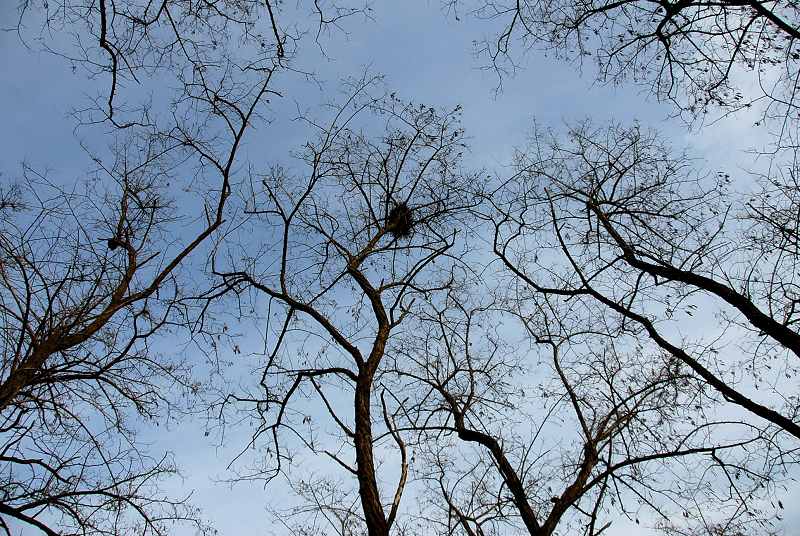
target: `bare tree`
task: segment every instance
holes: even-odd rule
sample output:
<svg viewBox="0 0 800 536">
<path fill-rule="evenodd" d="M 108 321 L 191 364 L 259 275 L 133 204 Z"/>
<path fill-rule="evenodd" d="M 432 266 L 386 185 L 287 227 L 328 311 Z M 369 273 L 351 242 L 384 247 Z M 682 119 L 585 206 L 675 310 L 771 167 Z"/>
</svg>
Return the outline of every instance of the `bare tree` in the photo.
<svg viewBox="0 0 800 536">
<path fill-rule="evenodd" d="M 513 320 L 501 303 L 469 308 L 463 296 L 453 293 L 444 308 L 435 309 L 401 345 L 395 362 L 403 364 L 397 375 L 412 380 L 405 385 L 403 411 L 409 429 L 425 436 L 417 442 L 429 464 L 420 477 L 432 483 L 424 520 L 441 533 L 502 534 L 506 526 L 535 535 L 565 533 L 602 534 L 620 513 L 638 521 L 639 514 L 658 518 L 664 526 L 723 523 L 730 527 L 767 526 L 769 515 L 759 510 L 758 500 L 770 486 L 773 467 L 761 464 L 760 448 L 773 447 L 772 439 L 750 424 L 696 410 L 704 398 L 704 384 L 670 355 L 631 352 L 623 340 L 603 336 L 588 323 L 572 328 L 547 320 L 553 308 L 519 316 L 529 340 L 514 334 L 516 325 L 503 326 L 503 317 Z M 736 467 L 746 467 L 747 477 L 730 482 L 724 477 Z M 558 318 L 566 320 L 571 316 L 562 311 Z"/>
<path fill-rule="evenodd" d="M 252 218 L 236 240 L 218 245 L 211 264 L 218 283 L 201 296 L 210 314 L 220 298 L 243 318 L 253 316 L 267 322 L 265 345 L 257 371 L 258 384 L 245 392 L 233 392 L 219 402 L 220 417 L 257 418 L 253 437 L 240 456 L 251 463 L 236 479 L 287 480 L 301 504 L 277 509 L 276 518 L 298 533 L 369 534 L 455 533 L 500 534 L 505 526 L 545 536 L 571 530 L 600 535 L 619 514 L 635 519 L 643 511 L 667 530 L 765 529 L 774 513 L 763 505 L 791 452 L 782 435 L 741 415 L 731 416 L 707 380 L 684 359 L 648 342 L 641 331 L 598 311 L 579 293 L 542 292 L 525 269 L 541 268 L 537 275 L 561 278 L 570 274 L 530 259 L 540 254 L 554 260 L 547 239 L 559 241 L 549 225 L 533 219 L 538 169 L 521 161 L 519 175 L 489 198 L 498 212 L 486 214 L 479 178 L 458 168 L 462 139 L 453 114 L 367 96 L 368 82 L 361 81 L 352 96 L 320 130 L 320 137 L 298 153 L 305 175 L 281 167 L 251 178 L 252 190 L 243 200 Z M 505 267 L 499 272 L 474 252 L 479 242 L 474 216 L 495 216 L 494 245 Z M 481 306 L 492 278 L 500 277 L 496 298 Z M 409 500 L 421 501 L 417 515 L 401 505 Z M 567 152 L 562 162 L 581 162 L 581 152 Z M 373 136 L 375 113 L 386 129 Z M 650 138 L 641 146 L 661 154 Z M 624 139 L 619 129 L 609 139 Z"/>
<path fill-rule="evenodd" d="M 327 125 L 308 121 L 320 133 L 297 154 L 304 167 L 296 172 L 277 167 L 268 174 L 254 177 L 252 195 L 246 199 L 252 222 L 244 228 L 239 249 L 230 247 L 218 251 L 213 260 L 213 272 L 220 280 L 204 297 L 211 301 L 222 296 L 236 297 L 243 311 L 266 308 L 269 339 L 259 370 L 260 382 L 249 395 L 233 394 L 223 402 L 258 415 L 260 423 L 252 438 L 252 446 L 259 446 L 259 464 L 243 478 L 291 477 L 295 446 L 327 458 L 348 477 L 338 484 L 301 482 L 293 485 L 313 504 L 312 512 L 323 512 L 334 533 L 387 535 L 396 523 L 407 480 L 409 451 L 401 432 L 396 429 L 396 393 L 386 390 L 387 360 L 392 339 L 400 332 L 416 300 L 431 299 L 471 274 L 465 255 L 468 209 L 476 202 L 480 181 L 459 168 L 464 136 L 458 125 L 459 110 L 438 111 L 423 105 L 405 104 L 392 96 L 371 98 L 375 82 L 361 79 L 344 105 L 335 107 L 335 117 Z M 379 469 L 385 456 L 397 460 L 396 481 L 390 484 Z M 322 490 L 336 488 L 336 496 L 320 507 Z M 242 297 L 251 296 L 254 301 L 246 310 Z M 374 134 L 376 118 L 383 126 Z M 292 512 L 300 514 L 310 511 L 303 507 Z"/>
<path fill-rule="evenodd" d="M 482 174 L 462 170 L 463 133 L 458 124 L 459 109 L 439 110 L 372 95 L 375 81 L 362 79 L 326 124 L 300 117 L 318 136 L 295 154 L 301 167 L 249 173 L 239 205 L 246 217 L 223 230 L 244 133 L 256 120 L 275 68 L 291 69 L 291 46 L 302 36 L 279 17 L 278 2 L 126 4 L 21 4 L 22 22 L 29 13 L 43 13 L 44 27 L 84 28 L 90 37 L 64 55 L 109 79 L 110 87 L 81 120 L 110 123 L 125 133 L 111 165 L 99 158 L 97 173 L 115 186 L 76 193 L 60 189 L 29 169 L 22 189 L 0 192 L 3 362 L 0 389 L 3 489 L 0 520 L 8 534 L 21 522 L 47 533 L 166 533 L 174 520 L 202 525 L 185 499 L 156 499 L 158 481 L 176 471 L 168 458 L 152 459 L 137 445 L 132 415 L 154 420 L 175 409 L 173 394 L 197 392 L 188 363 L 161 358 L 153 344 L 158 335 L 182 330 L 195 319 L 189 304 L 202 304 L 195 333 L 217 338 L 216 314 L 265 321 L 265 342 L 253 387 L 220 398 L 214 416 L 255 419 L 257 428 L 241 457 L 252 462 L 239 479 L 286 480 L 302 502 L 279 513 L 280 520 L 301 534 L 326 530 L 343 536 L 433 533 L 498 534 L 509 528 L 543 536 L 569 531 L 601 535 L 615 516 L 650 512 L 667 532 L 724 534 L 769 528 L 770 511 L 762 507 L 780 470 L 796 458 L 798 396 L 786 393 L 780 375 L 794 377 L 800 342 L 796 328 L 797 187 L 794 167 L 778 178 L 763 179 L 761 192 L 745 200 L 727 191 L 724 173 L 709 185 L 691 173 L 691 163 L 637 128 L 574 129 L 566 146 L 542 136 L 537 147 L 517 157 L 518 174 L 487 196 Z M 598 52 L 602 78 L 613 80 L 630 71 L 693 115 L 719 104 L 726 112 L 753 105 L 730 81 L 736 63 L 777 78 L 764 96 L 767 117 L 779 115 L 793 125 L 793 9 L 760 4 L 642 4 L 632 1 L 599 6 L 485 3 L 482 14 L 513 17 L 492 54 L 497 62 L 521 27 L 523 45 L 542 43 L 579 58 Z M 165 75 L 179 82 L 164 111 L 126 99 L 126 86 Z M 213 196 L 186 232 L 173 182 L 179 173 Z M 695 313 L 700 295 L 719 305 L 717 326 L 685 337 L 679 312 Z M 180 275 L 207 242 L 214 244 L 208 260 L 211 288 L 195 292 Z M 363 9 L 315 5 L 317 31 Z M 479 256 L 478 218 L 490 222 L 494 261 Z M 403 516 L 412 483 L 427 485 L 420 514 Z M 520 337 L 502 326 L 508 317 L 525 330 Z M 488 304 L 482 299 L 494 277 L 500 282 Z M 313 471 L 320 459 L 329 462 L 321 476 Z M 739 202 L 729 213 L 717 207 Z"/>
<path fill-rule="evenodd" d="M 270 71 L 256 86 L 245 87 L 220 80 L 216 90 L 186 85 L 187 104 L 174 113 L 176 121 L 171 131 L 129 132 L 112 149 L 113 161 L 96 156 L 92 180 L 68 190 L 29 167 L 15 189 L 4 194 L 0 217 L 0 441 L 1 490 L 0 525 L 9 535 L 22 523 L 48 534 L 167 534 L 173 521 L 189 521 L 203 529 L 196 512 L 182 499 L 161 498 L 157 482 L 176 471 L 169 457 L 151 459 L 135 439 L 141 420 L 157 422 L 179 407 L 180 395 L 196 393 L 198 386 L 190 375 L 190 364 L 160 354 L 158 336 L 186 326 L 186 310 L 181 304 L 187 282 L 180 272 L 225 223 L 225 209 L 234 178 L 234 165 L 245 133 L 257 116 L 261 101 L 270 93 Z M 195 187 L 200 200 L 187 193 Z M 178 201 L 188 209 L 178 210 Z"/>
<path fill-rule="evenodd" d="M 501 75 L 520 56 L 537 49 L 552 52 L 561 57 L 581 63 L 593 62 L 597 79 L 606 82 L 632 81 L 648 86 L 657 97 L 674 103 L 686 118 L 703 120 L 707 112 L 715 110 L 728 113 L 757 105 L 782 142 L 793 143 L 797 105 L 795 96 L 800 58 L 800 13 L 797 3 L 752 0 L 711 2 L 697 1 L 656 1 L 642 0 L 567 2 L 544 0 L 513 2 L 483 0 L 477 3 L 445 2 L 453 6 L 466 5 L 480 16 L 497 22 L 500 28 L 495 40 L 483 42 L 483 50 Z M 753 73 L 754 79 L 743 77 L 741 73 Z"/>
<path fill-rule="evenodd" d="M 745 422 L 755 416 L 763 437 L 772 437 L 764 457 L 779 464 L 792 462 L 798 433 L 798 397 L 790 384 L 798 369 L 795 344 L 796 256 L 792 229 L 797 226 L 794 172 L 790 167 L 782 177 L 762 181 L 760 193 L 743 196 L 729 189 L 730 178 L 724 172 L 705 177 L 694 172 L 696 163 L 684 156 L 676 155 L 651 132 L 614 126 L 604 129 L 584 124 L 570 130 L 564 141 L 541 132 L 536 145 L 518 156 L 519 174 L 500 191 L 496 200 L 494 250 L 512 279 L 523 317 L 536 312 L 545 322 L 581 332 L 588 330 L 603 337 L 624 341 L 641 351 L 650 348 L 679 364 L 711 389 L 694 402 L 701 415 L 721 403 Z"/>
<path fill-rule="evenodd" d="M 292 11 L 285 2 L 270 0 L 196 2 L 188 0 L 148 2 L 99 0 L 95 1 L 71 0 L 57 3 L 37 0 L 25 0 L 19 3 L 19 19 L 2 29 L 17 32 L 23 43 L 37 42 L 45 49 L 86 70 L 89 76 L 102 78 L 105 89 L 91 106 L 80 111 L 81 121 L 106 122 L 124 128 L 152 122 L 149 99 L 141 99 L 141 87 L 157 87 L 162 94 L 166 85 L 164 81 L 187 68 L 196 71 L 232 64 L 243 75 L 249 71 L 262 71 L 277 67 L 288 68 L 300 42 L 310 32 L 318 39 L 328 29 L 341 27 L 342 20 L 358 14 L 369 16 L 370 8 L 366 3 L 316 1 Z M 75 39 L 62 39 L 66 33 Z"/>
</svg>

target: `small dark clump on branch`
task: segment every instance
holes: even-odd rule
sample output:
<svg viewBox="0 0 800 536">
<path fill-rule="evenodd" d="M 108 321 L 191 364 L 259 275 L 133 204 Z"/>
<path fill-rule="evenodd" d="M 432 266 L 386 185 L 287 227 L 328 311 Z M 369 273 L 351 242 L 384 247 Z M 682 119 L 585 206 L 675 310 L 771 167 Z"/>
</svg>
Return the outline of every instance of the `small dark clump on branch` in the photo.
<svg viewBox="0 0 800 536">
<path fill-rule="evenodd" d="M 107 245 L 109 249 L 109 250 L 113 251 L 119 247 L 125 246 L 124 245 L 124 243 L 119 240 L 115 238 L 111 238 L 107 240 Z"/>
<path fill-rule="evenodd" d="M 401 202 L 395 204 L 389 213 L 386 219 L 386 226 L 388 231 L 397 239 L 404 238 L 408 238 L 411 234 L 414 224 L 412 210 L 405 202 Z"/>
</svg>

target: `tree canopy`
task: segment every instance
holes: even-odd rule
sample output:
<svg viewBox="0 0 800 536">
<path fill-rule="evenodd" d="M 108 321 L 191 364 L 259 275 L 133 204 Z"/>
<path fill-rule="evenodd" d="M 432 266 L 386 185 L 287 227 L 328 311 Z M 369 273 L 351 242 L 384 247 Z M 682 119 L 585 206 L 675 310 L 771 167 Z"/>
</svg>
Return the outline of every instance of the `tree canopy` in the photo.
<svg viewBox="0 0 800 536">
<path fill-rule="evenodd" d="M 66 178 L 30 157 L 0 185 L 0 529 L 9 534 L 212 534 L 218 531 L 180 476 L 195 476 L 175 462 L 193 456 L 189 438 L 173 439 L 169 450 L 147 439 L 203 425 L 202 443 L 235 453 L 205 472 L 262 497 L 270 516 L 252 512 L 252 533 L 362 535 L 624 535 L 625 523 L 649 533 L 690 536 L 779 534 L 797 473 L 800 438 L 799 226 L 796 147 L 797 9 L 792 2 L 617 1 L 442 2 L 439 25 L 468 18 L 481 61 L 503 79 L 543 53 L 583 66 L 583 76 L 623 88 L 630 81 L 700 133 L 712 122 L 758 132 L 753 171 L 709 169 L 694 149 L 641 122 L 578 120 L 561 127 L 532 120 L 527 140 L 503 139 L 505 161 L 481 149 L 463 119 L 479 102 L 451 102 L 443 80 L 437 103 L 393 90 L 376 65 L 326 81 L 320 73 L 336 40 L 355 40 L 387 8 L 355 2 L 133 1 L 22 2 L 4 28 L 21 55 L 27 46 L 68 65 L 94 92 L 66 103 L 85 171 Z"/>
</svg>

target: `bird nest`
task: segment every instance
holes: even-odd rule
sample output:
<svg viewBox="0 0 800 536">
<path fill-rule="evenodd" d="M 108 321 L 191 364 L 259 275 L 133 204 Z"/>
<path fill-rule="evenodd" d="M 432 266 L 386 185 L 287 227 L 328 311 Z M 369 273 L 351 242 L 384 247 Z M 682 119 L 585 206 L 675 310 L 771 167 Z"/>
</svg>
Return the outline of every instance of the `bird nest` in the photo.
<svg viewBox="0 0 800 536">
<path fill-rule="evenodd" d="M 124 247 L 125 243 L 118 239 L 114 237 L 107 239 L 107 247 L 112 251 L 116 250 L 119 247 Z"/>
<path fill-rule="evenodd" d="M 386 221 L 386 228 L 396 239 L 407 238 L 411 235 L 414 224 L 412 209 L 403 201 L 394 205 L 387 216 Z"/>
</svg>

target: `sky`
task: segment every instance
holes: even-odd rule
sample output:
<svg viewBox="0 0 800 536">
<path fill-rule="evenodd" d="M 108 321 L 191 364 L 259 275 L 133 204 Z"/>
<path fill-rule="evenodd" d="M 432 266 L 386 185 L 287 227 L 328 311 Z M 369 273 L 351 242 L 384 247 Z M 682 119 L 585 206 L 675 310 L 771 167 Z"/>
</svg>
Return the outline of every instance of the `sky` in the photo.
<svg viewBox="0 0 800 536">
<path fill-rule="evenodd" d="M 374 19 L 345 21 L 347 35 L 336 33 L 323 40 L 327 59 L 309 52 L 308 60 L 325 86 L 316 89 L 299 79 L 278 80 L 284 99 L 314 108 L 336 88 L 339 78 L 358 75 L 366 69 L 386 76 L 386 85 L 404 98 L 436 106 L 464 105 L 463 123 L 471 144 L 470 161 L 482 167 L 501 169 L 507 165 L 515 147 L 523 145 L 534 121 L 558 129 L 565 123 L 590 117 L 597 121 L 637 122 L 662 130 L 678 146 L 685 146 L 707 159 L 709 167 L 723 166 L 732 171 L 753 166 L 752 158 L 739 152 L 762 142 L 745 119 L 727 121 L 692 133 L 680 122 L 668 119 L 670 108 L 654 101 L 637 88 L 600 86 L 574 66 L 532 52 L 514 76 L 504 79 L 502 90 L 498 92 L 496 74 L 481 68 L 485 60 L 473 55 L 473 41 L 485 35 L 490 28 L 464 15 L 458 20 L 441 9 L 439 2 L 410 1 L 404 2 L 374 2 Z M 0 32 L 0 173 L 0 181 L 12 180 L 23 161 L 50 172 L 65 184 L 81 178 L 90 163 L 79 142 L 101 144 L 106 134 L 102 128 L 75 133 L 75 121 L 69 113 L 105 87 L 59 58 L 41 51 L 35 43 L 24 47 L 14 32 Z M 263 489 L 259 484 L 231 486 L 216 480 L 226 479 L 225 465 L 246 440 L 246 430 L 230 431 L 221 447 L 205 435 L 202 421 L 186 421 L 167 430 L 147 430 L 144 435 L 154 450 L 173 450 L 186 478 L 169 484 L 176 490 L 194 490 L 193 498 L 224 536 L 258 536 L 283 533 L 270 526 L 264 507 L 268 501 L 280 501 L 282 486 Z M 300 146 L 308 133 L 300 123 L 292 121 L 294 106 L 275 107 L 274 124 L 248 139 L 247 150 L 253 159 L 280 159 L 288 148 Z M 800 507 L 786 513 L 786 536 L 800 536 Z M 608 535 L 647 534 L 640 528 L 620 521 Z M 0 22 L 15 18 L 15 2 L 0 3 Z M 783 503 L 800 505 L 800 492 L 795 488 Z"/>
</svg>

